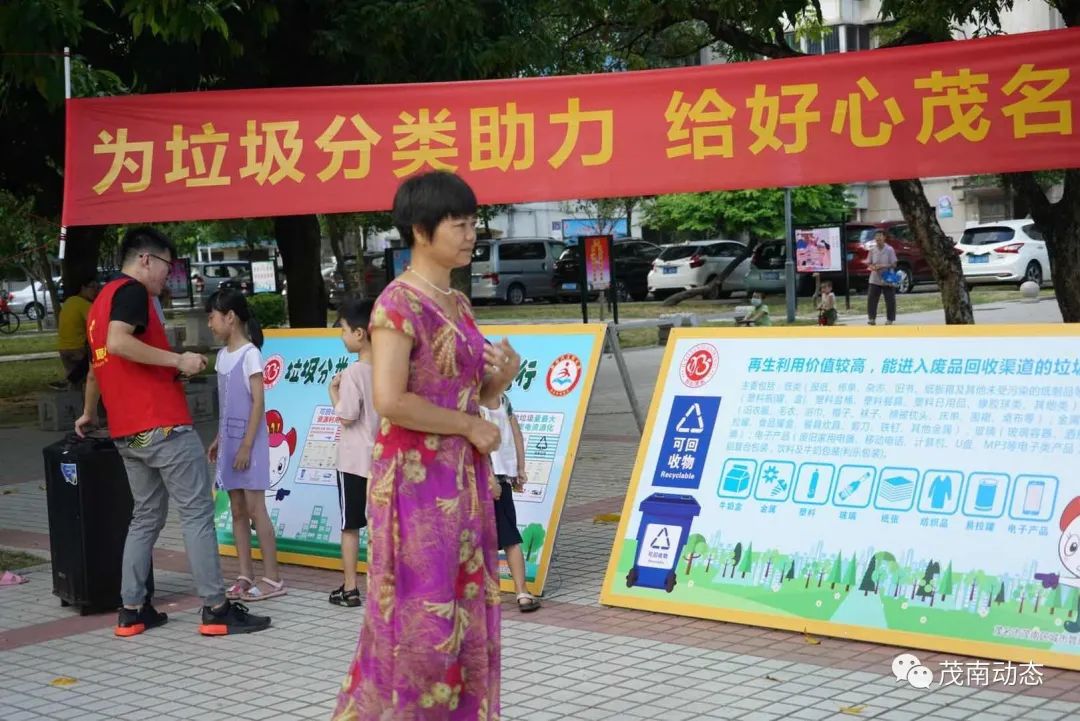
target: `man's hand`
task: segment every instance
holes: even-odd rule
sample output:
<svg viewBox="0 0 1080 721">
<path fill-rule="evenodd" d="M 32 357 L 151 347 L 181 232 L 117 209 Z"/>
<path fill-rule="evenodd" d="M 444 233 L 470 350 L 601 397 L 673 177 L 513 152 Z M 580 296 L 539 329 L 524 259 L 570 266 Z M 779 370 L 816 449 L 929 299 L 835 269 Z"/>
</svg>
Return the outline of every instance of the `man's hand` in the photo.
<svg viewBox="0 0 1080 721">
<path fill-rule="evenodd" d="M 201 372 L 206 368 L 207 364 L 206 358 L 200 354 L 189 352 L 185 352 L 180 355 L 176 366 L 178 371 L 185 376 L 194 376 Z"/>
<path fill-rule="evenodd" d="M 233 465 L 233 469 L 239 471 L 244 471 L 248 469 L 250 465 L 250 460 L 251 448 L 248 446 L 243 444 L 238 448 Z"/>
<path fill-rule="evenodd" d="M 96 413 L 92 412 L 85 412 L 75 421 L 74 430 L 78 437 L 85 438 L 87 432 L 99 426 L 99 420 Z"/>
</svg>

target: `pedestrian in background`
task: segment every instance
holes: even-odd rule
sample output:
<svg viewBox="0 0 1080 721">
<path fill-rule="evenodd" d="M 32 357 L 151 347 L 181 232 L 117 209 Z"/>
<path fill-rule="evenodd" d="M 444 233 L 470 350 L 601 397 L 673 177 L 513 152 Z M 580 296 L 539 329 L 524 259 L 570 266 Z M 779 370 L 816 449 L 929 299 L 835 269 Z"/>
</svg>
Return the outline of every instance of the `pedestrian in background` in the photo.
<svg viewBox="0 0 1080 721">
<path fill-rule="evenodd" d="M 895 280 L 897 257 L 894 249 L 886 243 L 886 235 L 881 229 L 875 233 L 874 246 L 869 250 L 867 265 L 871 272 L 867 295 L 868 325 L 876 325 L 877 310 L 881 296 L 885 297 L 887 325 L 892 325 L 896 318 L 896 287 Z"/>
<path fill-rule="evenodd" d="M 66 377 L 62 383 L 52 385 L 57 388 L 66 387 L 82 388 L 86 377 L 89 372 L 89 348 L 87 336 L 87 320 L 91 306 L 99 291 L 99 285 L 95 276 L 87 276 L 79 282 L 78 291 L 67 298 L 61 306 L 58 322 L 58 338 L 57 347 Z"/>
</svg>

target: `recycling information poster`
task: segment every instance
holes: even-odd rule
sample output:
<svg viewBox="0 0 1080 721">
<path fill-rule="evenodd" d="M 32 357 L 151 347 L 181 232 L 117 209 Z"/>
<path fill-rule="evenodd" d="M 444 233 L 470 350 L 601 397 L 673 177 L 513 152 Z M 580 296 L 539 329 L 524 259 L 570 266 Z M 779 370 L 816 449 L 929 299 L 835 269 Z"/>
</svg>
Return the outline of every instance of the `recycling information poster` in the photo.
<svg viewBox="0 0 1080 721">
<path fill-rule="evenodd" d="M 271 485 L 265 501 L 276 531 L 280 559 L 285 562 L 340 569 L 340 514 L 336 478 L 336 448 L 341 430 L 329 398 L 328 386 L 334 375 L 356 359 L 345 351 L 338 329 L 268 330 L 263 350 L 267 416 L 270 450 Z M 530 592 L 541 594 L 599 360 L 605 327 L 599 324 L 543 326 L 480 326 L 488 339 L 495 342 L 506 336 L 523 361 L 508 394 L 523 435 L 528 481 L 514 498 Z M 227 494 L 218 491 L 216 501 L 216 527 L 222 554 L 236 555 Z M 361 531 L 359 569 L 366 569 L 367 539 Z M 501 558 L 504 590 L 512 590 L 505 558 Z"/>
<path fill-rule="evenodd" d="M 1060 325 L 870 329 L 675 329 L 668 345 L 600 598 L 606 604 L 846 637 L 916 648 L 1080 669 L 1080 482 L 1074 472 L 1080 459 L 1080 329 Z"/>
</svg>

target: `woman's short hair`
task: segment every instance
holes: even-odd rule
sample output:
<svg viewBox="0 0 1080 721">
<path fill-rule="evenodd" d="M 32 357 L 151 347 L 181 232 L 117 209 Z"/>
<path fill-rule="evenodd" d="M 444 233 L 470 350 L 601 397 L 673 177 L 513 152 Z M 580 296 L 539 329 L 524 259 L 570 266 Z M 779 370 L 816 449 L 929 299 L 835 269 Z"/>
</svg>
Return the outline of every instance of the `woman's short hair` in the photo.
<svg viewBox="0 0 1080 721">
<path fill-rule="evenodd" d="M 392 212 L 393 222 L 406 246 L 412 248 L 415 242 L 413 228 L 418 227 L 431 237 L 439 223 L 448 218 L 463 218 L 476 215 L 477 199 L 471 187 L 458 175 L 444 171 L 434 171 L 410 177 L 398 189 L 394 200 Z"/>
</svg>

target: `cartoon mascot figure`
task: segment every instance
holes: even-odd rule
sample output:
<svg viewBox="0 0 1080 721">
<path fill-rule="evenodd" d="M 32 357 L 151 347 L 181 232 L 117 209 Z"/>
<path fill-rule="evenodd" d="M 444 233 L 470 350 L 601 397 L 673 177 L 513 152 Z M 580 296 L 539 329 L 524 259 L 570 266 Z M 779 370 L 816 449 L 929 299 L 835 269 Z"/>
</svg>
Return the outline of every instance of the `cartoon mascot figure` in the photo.
<svg viewBox="0 0 1080 721">
<path fill-rule="evenodd" d="M 293 427 L 285 434 L 283 417 L 278 410 L 269 410 L 266 414 L 266 419 L 268 431 L 270 468 L 270 487 L 266 495 L 280 501 L 292 492 L 279 487 L 290 465 L 291 458 L 295 452 L 297 441 L 297 432 Z"/>
</svg>

